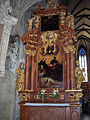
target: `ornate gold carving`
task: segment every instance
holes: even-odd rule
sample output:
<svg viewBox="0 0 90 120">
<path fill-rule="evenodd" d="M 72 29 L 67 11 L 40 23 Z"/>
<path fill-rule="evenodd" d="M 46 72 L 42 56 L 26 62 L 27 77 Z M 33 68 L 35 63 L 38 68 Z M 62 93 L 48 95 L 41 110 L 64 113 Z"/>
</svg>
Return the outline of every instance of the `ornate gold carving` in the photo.
<svg viewBox="0 0 90 120">
<path fill-rule="evenodd" d="M 49 8 L 54 8 L 55 6 L 55 0 L 49 0 Z"/>
<path fill-rule="evenodd" d="M 76 97 L 74 92 L 70 93 L 69 97 L 70 99 L 70 101 L 76 101 Z"/>
<path fill-rule="evenodd" d="M 65 96 L 66 95 L 62 94 L 60 95 L 60 99 L 64 100 Z"/>
<path fill-rule="evenodd" d="M 67 47 L 64 47 L 65 54 L 66 53 L 73 52 L 75 55 L 76 47 L 75 49 L 74 45 L 67 45 Z"/>
<path fill-rule="evenodd" d="M 76 67 L 77 66 L 75 70 L 75 74 L 77 86 L 77 89 L 81 89 L 82 80 L 83 82 L 85 79 L 83 75 L 84 70 L 83 68 L 83 72 L 80 68 L 79 65 L 79 61 L 77 59 L 76 63 Z"/>
<path fill-rule="evenodd" d="M 68 12 L 68 16 L 66 18 L 66 26 L 70 28 L 74 29 L 74 16 L 69 13 Z"/>
<path fill-rule="evenodd" d="M 76 101 L 79 101 L 80 99 L 83 95 L 83 93 L 76 93 Z"/>
<path fill-rule="evenodd" d="M 65 21 L 66 11 L 65 10 L 61 10 L 60 14 L 61 18 L 61 25 L 65 25 Z"/>
<path fill-rule="evenodd" d="M 35 96 L 37 97 L 36 98 L 37 100 L 40 99 L 41 95 L 39 94 Z"/>
<path fill-rule="evenodd" d="M 40 16 L 36 16 L 35 24 L 35 28 L 38 29 L 40 24 Z"/>
<path fill-rule="evenodd" d="M 83 95 L 83 93 L 78 93 L 80 92 L 77 93 L 73 92 L 71 93 L 70 93 L 69 97 L 71 101 L 80 101 L 80 99 Z"/>
<path fill-rule="evenodd" d="M 69 53 L 69 51 L 67 47 L 64 47 L 64 49 L 65 53 Z"/>
<path fill-rule="evenodd" d="M 17 70 L 16 68 L 16 72 L 18 76 L 16 81 L 17 89 L 15 90 L 19 91 L 23 90 L 24 86 L 24 63 L 22 62 L 21 61 L 20 66 Z"/>
<path fill-rule="evenodd" d="M 65 92 L 82 92 L 82 89 L 78 90 L 74 89 L 76 90 L 65 90 Z"/>
<path fill-rule="evenodd" d="M 55 32 L 49 31 L 47 33 L 46 31 L 43 35 L 42 33 L 41 39 L 42 37 L 42 41 L 44 45 L 44 52 L 46 55 L 46 50 L 48 46 L 50 46 L 54 45 L 54 51 L 53 52 L 57 51 L 56 50 L 56 45 L 55 45 L 57 38 L 57 34 Z"/>
<path fill-rule="evenodd" d="M 28 19 L 28 30 L 29 32 L 32 28 L 33 21 L 35 20 L 35 17 L 34 17 L 30 19 Z"/>
<path fill-rule="evenodd" d="M 77 39 L 76 36 L 72 36 L 73 39 L 76 43 Z"/>
<path fill-rule="evenodd" d="M 28 19 L 28 31 L 32 30 L 33 28 L 33 21 L 35 23 L 35 27 L 36 29 L 39 28 L 40 20 L 40 16 L 36 15 L 37 16 L 32 17 L 34 18 Z"/>
<path fill-rule="evenodd" d="M 32 88 L 31 90 L 25 89 L 24 91 L 30 92 L 34 92 L 34 90 Z"/>
<path fill-rule="evenodd" d="M 81 105 L 82 104 L 77 105 L 79 104 L 74 105 L 74 104 L 69 105 L 72 107 L 80 107 Z"/>
<path fill-rule="evenodd" d="M 19 93 L 18 97 L 19 95 L 19 99 L 20 97 L 22 101 L 28 101 L 28 100 L 30 97 L 30 93 Z"/>
<path fill-rule="evenodd" d="M 24 52 L 27 54 L 25 55 L 35 56 L 36 52 L 36 50 L 24 49 Z"/>
</svg>

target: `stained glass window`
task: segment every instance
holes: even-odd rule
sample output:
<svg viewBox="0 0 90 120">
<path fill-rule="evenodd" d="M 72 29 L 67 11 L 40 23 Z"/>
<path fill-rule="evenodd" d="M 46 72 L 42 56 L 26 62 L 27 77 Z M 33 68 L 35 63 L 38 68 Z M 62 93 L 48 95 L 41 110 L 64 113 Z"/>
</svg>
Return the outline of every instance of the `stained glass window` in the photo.
<svg viewBox="0 0 90 120">
<path fill-rule="evenodd" d="M 88 82 L 88 78 L 87 67 L 87 59 L 86 50 L 82 47 L 81 49 L 80 47 L 79 54 L 79 59 L 81 71 L 84 67 L 85 71 L 84 73 L 83 71 L 84 78 L 85 76 L 85 81 L 82 82 Z"/>
</svg>

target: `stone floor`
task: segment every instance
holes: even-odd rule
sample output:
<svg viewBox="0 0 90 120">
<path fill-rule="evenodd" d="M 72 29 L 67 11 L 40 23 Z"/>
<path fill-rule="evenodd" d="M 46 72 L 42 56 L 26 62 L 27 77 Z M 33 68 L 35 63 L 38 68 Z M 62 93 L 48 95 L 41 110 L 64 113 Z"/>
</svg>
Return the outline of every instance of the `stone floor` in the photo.
<svg viewBox="0 0 90 120">
<path fill-rule="evenodd" d="M 82 114 L 81 116 L 81 120 L 90 120 L 90 115 L 88 114 Z"/>
</svg>

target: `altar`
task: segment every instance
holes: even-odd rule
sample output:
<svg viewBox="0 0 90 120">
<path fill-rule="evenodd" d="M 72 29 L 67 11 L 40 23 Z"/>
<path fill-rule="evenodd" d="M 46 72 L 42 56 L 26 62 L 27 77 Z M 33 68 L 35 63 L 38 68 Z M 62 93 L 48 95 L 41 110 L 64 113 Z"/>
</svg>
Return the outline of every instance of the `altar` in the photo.
<svg viewBox="0 0 90 120">
<path fill-rule="evenodd" d="M 49 3 L 48 8 L 44 8 L 40 6 L 35 10 L 34 11 L 34 16 L 28 20 L 28 32 L 22 35 L 21 38 L 25 46 L 26 59 L 25 66 L 23 62 L 20 63 L 20 67 L 16 70 L 17 75 L 17 80 L 16 82 L 17 86 L 17 90 L 19 93 L 19 97 L 21 98 L 21 102 L 19 103 L 20 107 L 20 120 L 80 120 L 80 107 L 81 109 L 80 98 L 81 98 L 83 94 L 82 93 L 81 84 L 84 78 L 82 72 L 79 67 L 79 64 L 78 59 L 75 63 L 75 56 L 74 58 L 75 50 L 75 43 L 77 42 L 76 35 L 74 29 L 74 17 L 70 14 L 67 15 L 67 8 L 58 3 L 56 4 L 54 0 L 50 0 Z"/>
<path fill-rule="evenodd" d="M 27 103 L 23 106 L 21 106 L 21 113 L 22 115 L 20 117 L 21 120 L 25 119 L 26 120 L 76 120 L 80 119 L 80 106 L 74 106 L 67 103 L 65 104 L 51 104 L 35 103 Z"/>
</svg>

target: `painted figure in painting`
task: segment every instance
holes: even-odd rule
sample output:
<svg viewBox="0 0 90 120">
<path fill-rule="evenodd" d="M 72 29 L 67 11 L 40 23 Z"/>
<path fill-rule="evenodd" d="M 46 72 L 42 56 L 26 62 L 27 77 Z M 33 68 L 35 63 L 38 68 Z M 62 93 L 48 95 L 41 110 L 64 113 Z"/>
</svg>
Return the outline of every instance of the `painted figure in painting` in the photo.
<svg viewBox="0 0 90 120">
<path fill-rule="evenodd" d="M 39 77 L 41 80 L 40 88 L 41 87 L 56 87 L 54 86 L 59 87 L 60 87 L 60 84 L 63 80 L 63 65 L 58 62 L 55 56 L 50 62 L 49 64 L 46 64 L 46 59 L 44 58 L 38 63 L 39 69 Z"/>
</svg>

